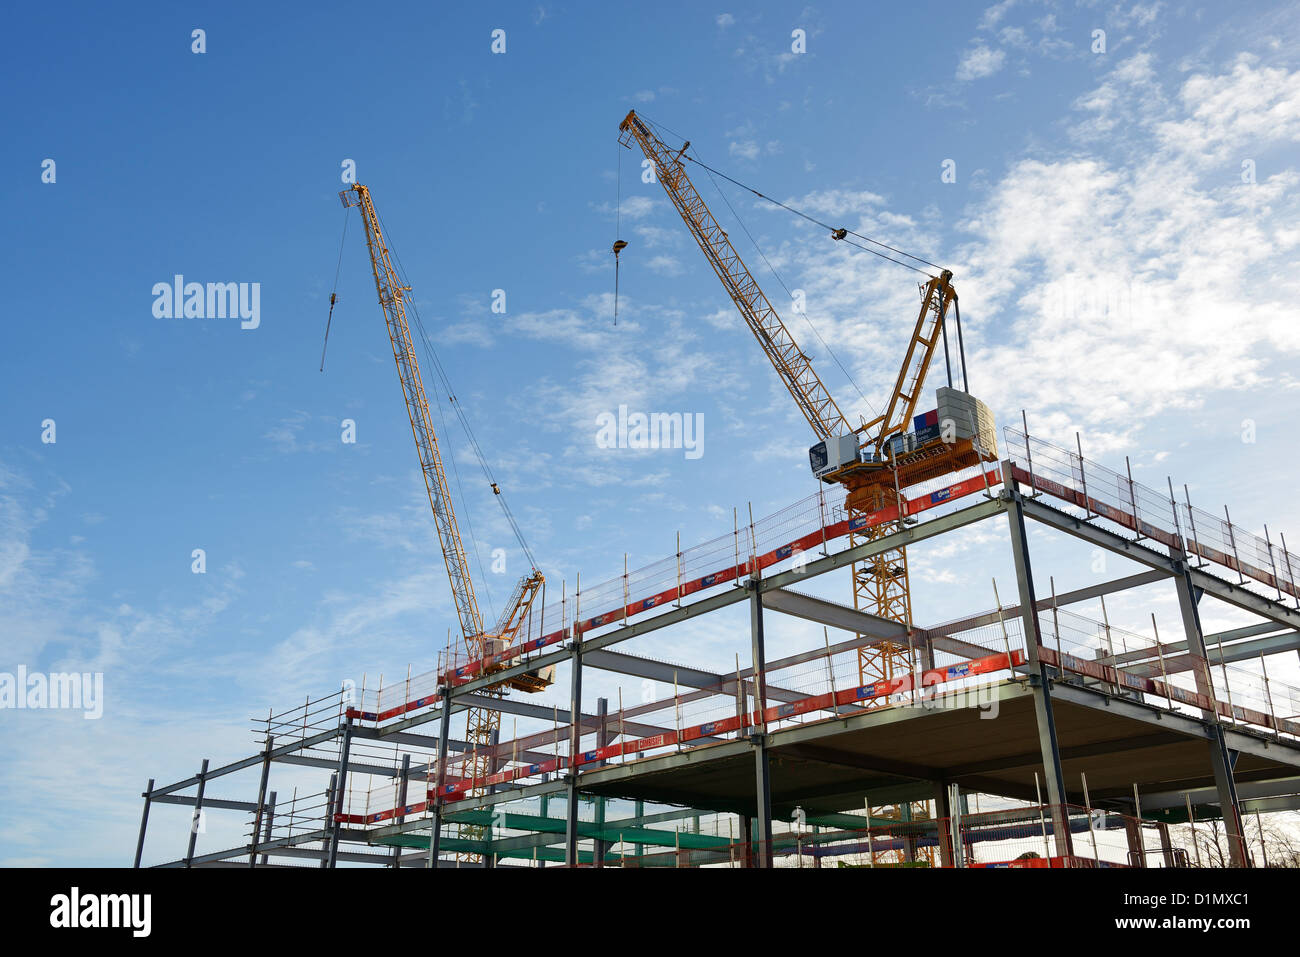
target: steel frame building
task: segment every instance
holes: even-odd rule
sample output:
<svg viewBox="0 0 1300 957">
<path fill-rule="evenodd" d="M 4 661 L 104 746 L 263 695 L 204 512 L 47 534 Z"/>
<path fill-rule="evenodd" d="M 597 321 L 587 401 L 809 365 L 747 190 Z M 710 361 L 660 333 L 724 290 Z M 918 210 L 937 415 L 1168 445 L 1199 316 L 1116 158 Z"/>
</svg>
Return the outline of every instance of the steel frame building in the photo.
<svg viewBox="0 0 1300 957">
<path fill-rule="evenodd" d="M 1169 809 L 1217 807 L 1234 867 L 1251 864 L 1243 813 L 1300 807 L 1300 696 L 1268 677 L 1267 660 L 1300 651 L 1300 597 L 1286 546 L 1245 553 L 1243 531 L 1227 521 L 1211 534 L 1205 514 L 1134 482 L 1023 433 L 1007 433 L 1014 450 L 997 473 L 936 490 L 913 524 L 880 538 L 836 550 L 821 520 L 822 548 L 778 572 L 762 567 L 754 534 L 730 581 L 686 601 L 678 557 L 677 603 L 629 602 L 626 574 L 621 615 L 562 621 L 558 637 L 528 643 L 528 652 L 488 668 L 443 666 L 436 673 L 436 694 L 414 695 L 408 682 L 399 707 L 372 711 L 340 692 L 267 719 L 261 752 L 167 785 L 146 787 L 135 865 L 142 864 L 151 804 L 189 805 L 196 820 L 206 811 L 239 811 L 251 819 L 246 843 L 199 855 L 193 826 L 183 855 L 159 863 L 171 867 L 359 863 L 389 866 L 501 865 L 516 862 L 609 866 L 634 863 L 775 865 L 795 839 L 773 825 L 801 814 L 813 825 L 814 861 L 872 846 L 870 807 L 934 800 L 939 864 L 960 864 L 963 838 L 947 839 L 942 821 L 958 818 L 964 793 L 1027 801 L 1063 859 L 1073 854 L 1070 835 L 1092 825 L 1094 808 L 1125 814 L 1130 863 L 1145 867 L 1149 857 L 1141 828 Z M 807 582 L 888 550 L 934 541 L 965 527 L 1006 522 L 1016 577 L 1014 603 L 932 628 L 909 627 L 797 590 Z M 1174 587 L 1182 637 L 1116 651 L 1108 622 L 1103 639 L 1079 644 L 1061 636 L 1069 605 L 1158 583 Z M 668 664 L 617 647 L 737 606 L 748 609 L 750 662 L 733 675 Z M 1027 530 L 1033 525 L 1133 561 L 1144 571 L 1049 598 L 1035 576 Z M 451 737 L 453 715 L 482 706 L 551 723 L 553 729 L 497 743 L 487 780 L 457 779 L 468 745 Z M 833 657 L 884 640 L 913 648 L 914 671 L 888 688 L 837 687 Z M 591 668 L 673 685 L 674 697 L 612 712 L 603 698 L 584 712 L 583 675 Z M 551 663 L 570 666 L 568 710 L 490 694 L 508 678 Z M 850 639 L 769 660 L 764 625 L 774 613 L 849 632 Z M 329 788 L 290 809 L 270 788 L 273 765 L 311 766 L 331 773 Z M 1199 604 L 1207 598 L 1251 614 L 1256 624 L 1205 635 Z M 356 811 L 345 803 L 350 776 L 377 776 L 391 783 L 393 798 Z M 208 783 L 238 772 L 260 774 L 251 800 L 214 799 Z M 780 675 L 808 665 L 826 668 L 829 690 L 788 687 Z M 730 710 L 729 717 L 683 727 L 684 701 Z M 1263 694 L 1228 675 L 1237 662 L 1260 663 Z M 725 838 L 700 832 L 701 815 L 727 815 L 735 830 Z M 1157 826 L 1165 862 L 1171 860 L 1167 827 Z M 774 567 L 792 556 L 783 545 L 769 552 Z M 606 818 L 621 802 L 632 802 L 633 814 Z M 989 702 L 997 704 L 997 722 L 981 720 Z M 654 827 L 694 820 L 694 831 Z"/>
</svg>

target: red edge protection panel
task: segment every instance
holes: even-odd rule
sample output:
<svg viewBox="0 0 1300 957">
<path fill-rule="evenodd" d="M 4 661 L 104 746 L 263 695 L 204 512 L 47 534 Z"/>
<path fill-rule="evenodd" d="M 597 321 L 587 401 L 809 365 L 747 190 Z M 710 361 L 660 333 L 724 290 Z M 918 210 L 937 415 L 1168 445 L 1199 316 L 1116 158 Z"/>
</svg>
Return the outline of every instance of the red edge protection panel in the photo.
<svg viewBox="0 0 1300 957">
<path fill-rule="evenodd" d="M 612 744 L 580 753 L 574 765 L 579 767 L 617 757 L 708 738 L 757 725 L 758 712 L 748 713 L 634 740 Z M 764 709 L 762 725 L 803 714 L 907 692 L 914 688 L 911 674 L 899 678 L 808 697 Z M 444 803 L 463 799 L 468 791 L 561 770 L 571 765 L 566 757 L 558 757 L 547 761 L 509 769 L 478 779 L 462 779 L 444 784 L 440 795 Z M 928 688 L 959 679 L 991 673 L 1023 665 L 1026 659 L 1022 651 L 1014 650 L 1009 659 L 1005 652 L 923 672 L 920 688 Z M 430 788 L 425 802 L 366 815 L 336 813 L 334 821 L 353 824 L 375 824 L 401 816 L 420 812 L 439 797 L 436 788 Z"/>
</svg>

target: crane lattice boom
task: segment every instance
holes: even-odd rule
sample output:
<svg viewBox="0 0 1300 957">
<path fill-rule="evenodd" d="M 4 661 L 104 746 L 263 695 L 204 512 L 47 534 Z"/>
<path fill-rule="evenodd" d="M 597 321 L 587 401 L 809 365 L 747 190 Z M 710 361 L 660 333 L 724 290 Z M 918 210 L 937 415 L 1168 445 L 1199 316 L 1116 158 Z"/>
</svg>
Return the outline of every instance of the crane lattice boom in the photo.
<svg viewBox="0 0 1300 957">
<path fill-rule="evenodd" d="M 443 553 L 454 602 L 467 645 L 481 641 L 483 626 L 454 510 L 407 319 L 403 293 L 411 289 L 401 283 L 394 268 L 368 188 L 358 183 L 339 193 L 345 207 L 358 206 L 361 212 L 380 304 L 387 326 L 404 399 Z M 467 648 L 472 654 L 477 648 Z"/>
<path fill-rule="evenodd" d="M 694 187 L 680 160 L 634 112 L 630 111 L 619 127 L 622 132 L 636 141 L 654 165 L 655 174 L 782 380 L 816 434 L 823 439 L 854 431 L 814 370 L 808 356 L 801 350 Z"/>
</svg>

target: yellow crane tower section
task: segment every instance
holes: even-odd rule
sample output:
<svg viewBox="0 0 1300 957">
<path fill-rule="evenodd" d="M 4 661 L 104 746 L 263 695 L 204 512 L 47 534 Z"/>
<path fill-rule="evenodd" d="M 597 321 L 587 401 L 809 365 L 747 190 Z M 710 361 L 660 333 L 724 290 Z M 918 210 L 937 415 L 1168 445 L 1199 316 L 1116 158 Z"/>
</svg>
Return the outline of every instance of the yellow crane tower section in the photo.
<svg viewBox="0 0 1300 957">
<path fill-rule="evenodd" d="M 473 660 L 509 649 L 527 622 L 532 603 L 544 586 L 544 575 L 536 568 L 520 579 L 493 630 L 485 632 L 464 549 L 406 313 L 405 293 L 411 290 L 397 276 L 368 187 L 356 184 L 339 193 L 343 206 L 360 208 L 380 305 L 384 315 L 420 465 L 434 517 L 467 655 Z M 493 762 L 492 747 L 500 726 L 500 710 L 476 705 L 468 710 L 466 724 L 467 753 L 463 774 L 472 780 L 485 780 Z M 531 692 L 542 690 L 553 682 L 553 666 L 525 673 L 488 689 L 488 696 L 504 696 L 510 688 Z M 471 839 L 482 838 L 482 828 L 463 824 L 461 835 Z M 499 661 L 488 671 L 505 669 L 515 662 Z M 485 793 L 481 785 L 471 789 L 471 795 Z M 500 488 L 493 482 L 493 493 L 500 495 Z M 473 860 L 473 854 L 460 856 Z"/>
</svg>

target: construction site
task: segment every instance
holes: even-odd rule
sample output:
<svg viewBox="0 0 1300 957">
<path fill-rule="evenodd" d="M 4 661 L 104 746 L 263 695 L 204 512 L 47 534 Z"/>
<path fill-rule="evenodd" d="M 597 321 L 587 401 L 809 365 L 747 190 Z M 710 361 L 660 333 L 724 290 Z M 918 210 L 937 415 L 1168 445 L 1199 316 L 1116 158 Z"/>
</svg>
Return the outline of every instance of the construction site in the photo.
<svg viewBox="0 0 1300 957">
<path fill-rule="evenodd" d="M 666 132 L 632 110 L 618 126 L 621 147 L 644 159 L 809 426 L 810 495 L 764 517 L 737 508 L 727 530 L 596 582 L 548 579 L 535 560 L 430 346 L 368 188 L 354 184 L 339 195 L 346 209 L 357 209 L 458 617 L 451 646 L 398 679 L 350 684 L 251 720 L 256 744 L 246 757 L 164 784 L 146 784 L 135 867 L 377 867 L 862 868 L 1158 868 L 1294 866 L 1265 835 L 1263 816 L 1300 810 L 1300 688 L 1288 683 L 1300 650 L 1300 557 L 1266 529 L 1261 535 L 1192 503 L 1186 484 L 1135 482 L 1129 464 L 1086 458 L 1081 438 L 1031 435 L 1032 409 L 999 428 L 989 407 L 969 392 L 959 303 L 952 271 L 778 202 L 665 143 Z M 920 273 L 918 310 L 899 365 L 882 412 L 871 420 L 845 414 L 692 183 L 691 163 L 825 229 L 831 242 L 855 246 Z M 530 565 L 495 622 L 481 612 L 421 368 L 450 402 Z M 969 594 L 962 616 L 936 622 L 914 601 L 908 557 L 933 552 L 974 529 L 992 530 L 1008 550 L 1015 577 L 992 582 L 991 601 Z M 1059 593 L 1042 541 L 1072 542 L 1113 558 L 1125 573 Z M 1113 624 L 1106 603 L 1155 601 L 1173 601 L 1178 617 L 1142 633 Z M 684 631 L 706 627 L 729 641 L 734 668 L 675 659 Z M 197 847 L 203 814 L 237 819 L 244 841 L 215 849 Z M 789 619 L 817 638 L 790 654 L 770 655 L 765 631 Z M 149 829 L 155 804 L 190 808 L 188 833 Z M 1227 631 L 1202 627 L 1225 608 L 1249 623 Z M 288 768 L 317 782 L 288 792 L 276 780 Z M 617 696 L 591 694 L 596 675 L 619 682 Z M 593 566 L 612 568 L 619 556 L 592 556 Z M 626 241 L 613 245 L 615 279 Z"/>
</svg>

